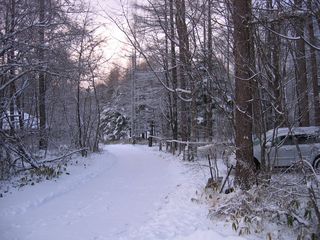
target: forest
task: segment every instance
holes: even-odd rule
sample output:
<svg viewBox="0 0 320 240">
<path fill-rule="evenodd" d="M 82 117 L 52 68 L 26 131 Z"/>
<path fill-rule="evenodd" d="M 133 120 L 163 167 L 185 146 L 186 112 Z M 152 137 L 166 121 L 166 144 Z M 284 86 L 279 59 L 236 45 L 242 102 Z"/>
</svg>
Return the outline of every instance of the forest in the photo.
<svg viewBox="0 0 320 240">
<path fill-rule="evenodd" d="M 233 154 L 236 161 L 234 187 L 247 191 L 254 189 L 267 199 L 266 192 L 279 191 L 279 197 L 286 196 L 289 204 L 296 203 L 298 194 L 306 205 L 305 209 L 315 215 L 308 224 L 297 214 L 286 213 L 289 226 L 294 221 L 316 230 L 311 237 L 319 237 L 320 226 L 319 157 L 311 164 L 304 160 L 300 153 L 299 163 L 289 167 L 290 171 L 294 168 L 294 180 L 274 179 L 274 161 L 264 155 L 267 148 L 266 132 L 283 128 L 291 130 L 298 127 L 320 126 L 319 72 L 320 50 L 320 0 L 151 0 L 127 2 L 119 0 L 117 10 L 111 11 L 98 4 L 92 8 L 90 1 L 72 0 L 0 0 L 0 181 L 5 181 L 22 172 L 36 171 L 54 176 L 60 173 L 49 164 L 61 162 L 66 158 L 79 153 L 83 157 L 100 150 L 102 144 L 121 143 L 162 144 L 173 153 L 183 152 L 185 161 L 196 162 L 202 147 L 209 146 L 211 158 Z M 105 56 L 104 49 L 109 47 L 105 25 L 112 25 L 126 37 L 122 53 L 123 61 L 113 62 Z M 259 141 L 262 150 L 260 162 L 254 156 L 254 139 Z M 232 202 L 233 209 L 246 209 L 243 205 Z M 276 182 L 276 186 L 269 183 Z"/>
</svg>

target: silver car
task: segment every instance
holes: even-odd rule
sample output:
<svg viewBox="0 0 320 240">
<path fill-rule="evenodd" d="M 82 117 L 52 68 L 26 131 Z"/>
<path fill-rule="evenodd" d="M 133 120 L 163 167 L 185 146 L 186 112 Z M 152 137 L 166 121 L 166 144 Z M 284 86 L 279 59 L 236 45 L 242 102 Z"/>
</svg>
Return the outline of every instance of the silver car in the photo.
<svg viewBox="0 0 320 240">
<path fill-rule="evenodd" d="M 275 167 L 286 167 L 292 165 L 296 161 L 300 160 L 301 158 L 307 161 L 319 172 L 320 168 L 320 127 L 296 127 L 291 129 L 287 128 L 281 128 L 270 130 L 265 135 L 266 139 L 265 146 L 265 161 Z M 261 151 L 262 146 L 260 140 L 256 138 L 254 141 L 254 158 L 257 166 L 260 165 L 262 156 Z"/>
</svg>

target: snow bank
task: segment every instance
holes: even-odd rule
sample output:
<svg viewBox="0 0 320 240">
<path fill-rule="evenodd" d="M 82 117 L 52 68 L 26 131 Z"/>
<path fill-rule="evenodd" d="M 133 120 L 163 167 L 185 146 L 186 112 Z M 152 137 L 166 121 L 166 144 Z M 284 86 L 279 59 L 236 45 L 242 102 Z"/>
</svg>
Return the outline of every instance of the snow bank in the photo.
<svg viewBox="0 0 320 240">
<path fill-rule="evenodd" d="M 173 240 L 217 240 L 221 239 L 226 240 L 239 240 L 243 239 L 244 240 L 245 238 L 237 236 L 229 236 L 218 233 L 215 231 L 211 230 L 203 231 L 198 231 L 200 230 L 193 232 L 192 234 L 186 237 L 178 237 Z"/>
</svg>

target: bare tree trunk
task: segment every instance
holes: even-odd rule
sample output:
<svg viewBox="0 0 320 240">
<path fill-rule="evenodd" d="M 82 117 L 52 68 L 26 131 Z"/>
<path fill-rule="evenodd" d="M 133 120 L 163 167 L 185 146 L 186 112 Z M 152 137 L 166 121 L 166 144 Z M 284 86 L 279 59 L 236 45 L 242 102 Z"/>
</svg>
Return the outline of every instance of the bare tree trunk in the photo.
<svg viewBox="0 0 320 240">
<path fill-rule="evenodd" d="M 82 139 L 83 138 L 82 133 L 82 125 L 81 118 L 80 101 L 80 83 L 81 73 L 79 73 L 77 81 L 77 86 L 76 103 L 76 111 L 78 134 L 78 146 L 79 148 L 83 148 Z M 82 60 L 80 56 L 79 59 L 80 62 Z M 79 68 L 79 72 L 81 71 Z M 80 64 L 79 65 L 80 67 Z"/>
<path fill-rule="evenodd" d="M 272 92 L 273 92 L 275 100 L 275 107 L 276 109 L 274 115 L 276 116 L 276 120 L 273 127 L 279 127 L 283 125 L 286 121 L 285 113 L 284 112 L 283 89 L 281 78 L 281 62 L 280 58 L 281 54 L 281 40 L 279 35 L 277 34 L 272 34 L 272 41 L 271 41 L 273 46 L 272 53 L 272 60 L 273 74 L 274 78 L 272 86 L 273 86 Z M 281 23 L 279 22 L 272 22 L 271 25 L 271 29 L 273 32 L 280 33 L 281 29 Z M 281 7 L 281 4 L 279 0 L 276 1 L 278 12 Z"/>
<path fill-rule="evenodd" d="M 252 48 L 250 25 L 249 27 L 251 16 L 251 1 L 245 0 L 233 0 L 233 11 L 234 33 L 235 72 L 235 132 L 236 156 L 237 161 L 236 166 L 236 184 L 240 186 L 241 189 L 248 189 L 253 185 L 254 173 L 253 149 L 252 144 L 252 96 L 253 98 L 252 89 L 252 76 L 251 65 L 250 60 L 253 59 L 251 47 Z"/>
<path fill-rule="evenodd" d="M 297 74 L 297 93 L 299 112 L 299 122 L 300 126 L 309 126 L 309 112 L 308 97 L 308 93 L 307 89 L 308 89 L 307 75 L 306 64 L 305 47 L 305 43 L 303 38 L 304 36 L 304 17 L 298 17 L 296 21 L 296 33 L 300 38 L 296 43 L 296 52 L 297 70 L 296 68 Z M 295 4 L 297 8 L 302 7 L 302 0 L 295 0 Z"/>
<path fill-rule="evenodd" d="M 313 95 L 314 115 L 314 123 L 316 126 L 320 126 L 320 105 L 319 100 L 318 79 L 318 70 L 317 63 L 316 50 L 312 47 L 310 47 L 310 54 L 311 70 L 311 74 L 313 90 Z M 314 29 L 313 24 L 313 20 L 312 15 L 308 15 L 308 30 L 310 41 L 311 44 L 315 46 L 316 45 Z M 311 0 L 308 0 L 308 6 L 310 10 L 311 8 Z"/>
<path fill-rule="evenodd" d="M 97 93 L 95 81 L 95 79 L 93 79 L 93 83 L 94 95 L 96 104 L 97 118 L 97 125 L 95 130 L 95 134 L 93 147 L 93 151 L 96 152 L 99 150 L 100 131 L 101 114 L 100 103 Z"/>
<path fill-rule="evenodd" d="M 316 18 L 319 30 L 320 28 L 320 3 L 318 3 L 320 2 L 316 3 L 316 9 L 318 9 L 314 14 Z"/>
<path fill-rule="evenodd" d="M 92 120 L 91 122 L 92 110 L 92 103 L 90 95 L 90 89 L 87 89 L 84 97 L 83 108 L 83 114 L 82 118 L 83 120 L 82 124 L 83 130 L 83 134 L 82 141 L 83 147 L 90 147 L 90 141 L 91 129 Z"/>
<path fill-rule="evenodd" d="M 171 74 L 173 90 L 177 88 L 177 69 L 176 52 L 175 47 L 176 49 L 175 38 L 175 30 L 174 15 L 174 11 L 173 0 L 169 0 L 169 5 L 170 17 L 169 15 L 170 21 L 170 36 L 171 42 L 170 40 L 171 52 Z M 175 92 L 172 96 L 172 127 L 173 139 L 177 140 L 178 138 L 178 112 L 177 110 L 178 106 L 177 93 Z"/>
<path fill-rule="evenodd" d="M 82 60 L 83 62 L 82 56 L 84 49 L 83 45 L 84 39 L 84 29 L 81 38 L 79 54 L 78 59 L 78 75 L 76 80 L 77 82 L 76 101 L 76 116 L 77 124 L 78 136 L 77 143 L 78 141 L 78 146 L 80 149 L 84 147 L 83 141 L 83 137 L 82 126 L 83 124 L 81 120 L 81 109 L 80 105 L 81 95 L 81 87 L 80 89 L 82 74 L 82 70 L 83 72 L 82 65 Z M 81 151 L 83 157 L 85 154 L 85 152 L 83 151 Z"/>
<path fill-rule="evenodd" d="M 165 24 L 164 28 L 165 36 L 165 54 L 163 59 L 164 65 L 165 74 L 165 78 L 167 86 L 170 86 L 170 80 L 169 63 L 169 59 L 170 57 L 169 52 L 169 41 L 170 37 L 169 33 L 170 31 L 169 25 L 170 19 L 168 19 L 170 16 L 170 11 L 168 17 L 168 1 L 166 0 L 164 2 L 164 18 Z M 174 110 L 173 105 L 174 97 L 175 93 L 171 92 L 168 91 L 167 94 L 169 106 L 168 105 L 169 115 L 169 128 L 171 131 L 172 137 L 174 140 L 174 131 L 175 125 L 174 127 L 175 122 L 174 115 Z M 150 138 L 151 144 L 152 147 L 152 138 Z"/>
<path fill-rule="evenodd" d="M 212 77 L 213 71 L 213 60 L 212 37 L 212 30 L 211 9 L 212 7 L 211 0 L 208 0 L 208 31 L 207 29 L 208 41 L 207 43 L 208 47 L 208 60 L 207 58 L 208 70 L 209 78 L 207 82 L 207 90 L 208 100 L 206 112 L 207 112 L 207 137 L 208 141 L 212 141 L 213 135 L 213 118 L 212 120 L 213 114 L 212 105 L 212 100 L 210 92 L 213 90 L 212 87 L 213 75 Z"/>
<path fill-rule="evenodd" d="M 176 0 L 176 22 L 179 44 L 179 58 L 180 62 L 179 66 L 180 74 L 180 85 L 182 89 L 186 89 L 188 85 L 187 79 L 188 75 L 188 67 L 190 58 L 189 55 L 189 43 L 187 27 L 185 20 L 185 0 Z M 181 135 L 182 141 L 186 141 L 189 140 L 190 133 L 188 121 L 189 117 L 188 111 L 189 113 L 188 105 L 185 101 L 181 100 L 181 119 L 180 123 Z"/>
<path fill-rule="evenodd" d="M 44 68 L 43 66 L 39 72 L 38 79 L 38 90 L 39 94 L 38 98 L 39 106 L 39 116 L 40 128 L 39 145 L 39 149 L 43 149 L 44 151 L 47 147 L 46 130 L 46 115 L 45 94 L 45 80 L 46 82 Z M 39 44 L 38 55 L 39 61 L 43 65 L 44 63 L 44 56 L 45 34 L 44 30 L 45 26 L 45 0 L 39 0 L 39 24 L 40 24 L 38 32 L 39 38 Z"/>
<path fill-rule="evenodd" d="M 272 38 L 273 48 L 273 52 L 272 65 L 274 69 L 273 91 L 276 102 L 275 107 L 276 108 L 275 113 L 276 119 L 275 123 L 277 127 L 279 127 L 284 124 L 285 117 L 284 112 L 284 110 L 282 98 L 282 87 L 280 69 L 281 69 L 280 64 L 280 49 L 281 43 L 280 38 L 279 36 L 274 34 Z M 276 23 L 272 23 L 271 28 L 273 31 L 278 32 L 280 31 L 279 25 Z"/>
<path fill-rule="evenodd" d="M 10 66 L 9 77 L 8 81 L 9 81 L 14 78 L 15 73 L 14 66 L 14 53 L 15 49 L 14 42 L 14 38 L 13 33 L 14 35 L 15 17 L 15 0 L 10 0 L 9 7 L 8 5 L 7 22 L 7 30 L 9 34 L 11 36 L 9 39 L 11 47 L 8 53 L 7 57 L 7 61 Z M 10 104 L 9 108 L 10 116 L 10 135 L 13 136 L 15 132 L 15 82 L 11 82 L 9 90 Z"/>
</svg>

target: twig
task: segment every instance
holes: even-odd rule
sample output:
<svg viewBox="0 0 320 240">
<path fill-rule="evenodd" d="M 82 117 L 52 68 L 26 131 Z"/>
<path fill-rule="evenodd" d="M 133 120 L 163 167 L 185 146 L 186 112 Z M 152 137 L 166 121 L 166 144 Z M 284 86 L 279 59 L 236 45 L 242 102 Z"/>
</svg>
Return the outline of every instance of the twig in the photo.
<svg viewBox="0 0 320 240">
<path fill-rule="evenodd" d="M 81 148 L 83 149 L 79 149 L 68 153 L 59 157 L 52 159 L 41 162 L 44 163 L 48 163 L 56 161 L 64 158 L 74 154 L 80 152 L 84 150 L 88 150 L 88 148 Z"/>
<path fill-rule="evenodd" d="M 233 165 L 231 165 L 231 166 L 224 181 L 219 193 L 222 193 L 223 190 L 227 180 L 228 180 L 230 174 L 233 168 Z"/>
</svg>

